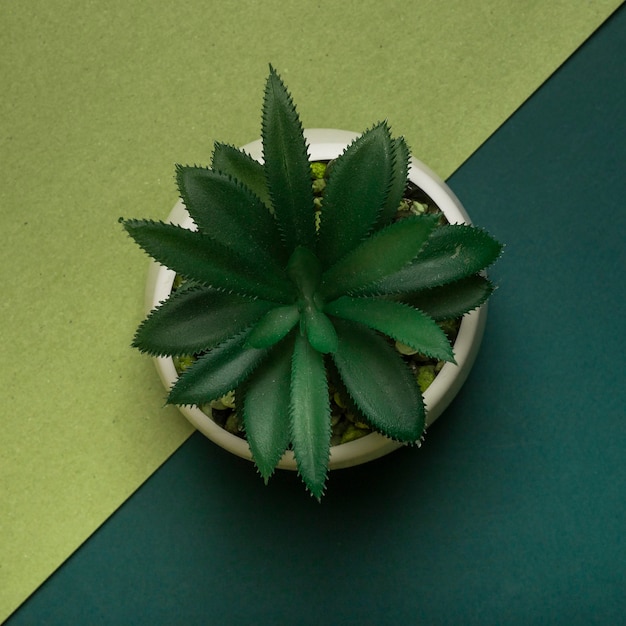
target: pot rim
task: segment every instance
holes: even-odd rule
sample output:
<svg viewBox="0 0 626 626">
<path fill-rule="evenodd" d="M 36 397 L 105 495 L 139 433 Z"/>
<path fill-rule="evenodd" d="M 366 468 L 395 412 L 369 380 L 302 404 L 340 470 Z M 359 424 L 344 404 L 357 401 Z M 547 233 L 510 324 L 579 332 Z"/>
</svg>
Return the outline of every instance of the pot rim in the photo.
<svg viewBox="0 0 626 626">
<path fill-rule="evenodd" d="M 457 364 L 446 363 L 423 395 L 426 408 L 426 427 L 432 425 L 454 398 L 467 378 L 478 352 L 486 323 L 487 303 L 463 316 L 453 348 Z M 450 223 L 471 223 L 469 216 L 456 196 L 443 180 L 418 159 L 411 157 L 409 167 L 409 179 L 429 195 L 442 211 Z M 387 454 L 407 444 L 394 441 L 378 433 L 371 433 L 353 441 L 330 447 L 329 469 L 338 469 L 364 463 Z M 246 440 L 230 433 L 217 424 L 196 406 L 179 406 L 177 407 L 193 426 L 218 445 L 236 455 L 252 461 L 250 450 Z M 344 130 L 315 128 L 303 130 L 309 147 L 310 160 L 322 160 L 335 158 L 360 134 Z M 173 271 L 151 260 L 148 272 L 145 295 L 145 307 L 147 313 L 169 296 L 175 275 Z M 166 389 L 170 388 L 177 378 L 177 374 L 172 357 L 154 357 L 155 366 Z M 174 206 L 166 221 L 193 229 L 194 225 L 181 199 Z M 252 157 L 262 162 L 262 143 L 260 139 L 241 147 Z M 276 467 L 282 469 L 297 470 L 293 451 L 287 450 Z"/>
</svg>

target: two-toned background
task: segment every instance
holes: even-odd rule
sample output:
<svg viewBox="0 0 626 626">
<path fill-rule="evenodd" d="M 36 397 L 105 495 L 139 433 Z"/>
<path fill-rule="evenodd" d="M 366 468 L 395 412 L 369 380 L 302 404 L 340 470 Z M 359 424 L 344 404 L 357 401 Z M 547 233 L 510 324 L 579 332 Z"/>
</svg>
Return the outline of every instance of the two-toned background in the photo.
<svg viewBox="0 0 626 626">
<path fill-rule="evenodd" d="M 622 581 L 626 574 L 626 426 L 624 420 L 624 254 L 626 179 L 626 12 L 617 0 L 565 1 L 278 2 L 105 2 L 35 1 L 0 6 L 0 216 L 2 287 L 0 323 L 0 621 L 17 609 L 9 624 L 114 624 L 387 623 L 624 623 L 626 611 Z M 258 137 L 263 84 L 269 61 L 279 70 L 295 97 L 305 126 L 362 130 L 385 117 L 417 155 L 447 179 L 474 219 L 508 245 L 492 275 L 500 287 L 493 298 L 483 347 L 468 383 L 419 451 L 407 449 L 359 468 L 334 472 L 321 506 L 307 496 L 296 475 L 279 473 L 266 488 L 252 467 L 196 435 L 174 408 L 162 408 L 164 392 L 149 360 L 127 347 L 142 312 L 146 259 L 116 224 L 118 216 L 164 218 L 176 200 L 173 163 L 208 163 L 214 139 L 241 145 Z"/>
</svg>

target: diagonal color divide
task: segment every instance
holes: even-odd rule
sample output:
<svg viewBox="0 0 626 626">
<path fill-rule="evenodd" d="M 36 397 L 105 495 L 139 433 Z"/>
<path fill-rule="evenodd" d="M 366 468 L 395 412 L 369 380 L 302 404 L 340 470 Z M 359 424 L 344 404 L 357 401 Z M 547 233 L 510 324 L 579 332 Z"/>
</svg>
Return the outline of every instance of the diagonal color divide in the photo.
<svg viewBox="0 0 626 626">
<path fill-rule="evenodd" d="M 307 126 L 363 129 L 385 115 L 397 134 L 405 134 L 416 155 L 445 177 L 453 171 L 620 5 L 616 0 L 561 0 L 550 3 L 423 1 L 414 9 L 401 2 L 319 3 L 265 1 L 260 10 L 249 1 L 221 5 L 209 14 L 204 3 L 143 7 L 136 3 L 111 2 L 83 14 L 65 0 L 51 4 L 39 0 L 20 6 L 5 3 L 0 10 L 2 24 L 0 74 L 5 90 L 0 103 L 0 143 L 4 160 L 0 190 L 1 260 L 4 280 L 0 314 L 0 402 L 3 426 L 0 453 L 0 622 L 48 576 L 186 439 L 191 429 L 173 408 L 161 409 L 164 396 L 150 362 L 127 347 L 141 315 L 145 260 L 116 228 L 119 215 L 165 217 L 174 202 L 173 164 L 178 161 L 208 163 L 214 138 L 242 144 L 258 137 L 262 83 L 270 60 L 290 85 Z"/>
</svg>

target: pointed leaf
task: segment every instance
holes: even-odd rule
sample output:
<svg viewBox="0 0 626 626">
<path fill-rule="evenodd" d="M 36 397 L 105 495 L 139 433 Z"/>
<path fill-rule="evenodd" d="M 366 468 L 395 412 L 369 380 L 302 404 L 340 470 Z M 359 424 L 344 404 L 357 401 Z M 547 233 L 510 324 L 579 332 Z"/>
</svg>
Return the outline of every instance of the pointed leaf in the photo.
<svg viewBox="0 0 626 626">
<path fill-rule="evenodd" d="M 250 262 L 255 263 L 262 263 L 267 266 L 267 270 L 280 274 L 281 270 L 277 263 L 283 264 L 286 260 L 285 254 L 275 220 L 264 203 L 246 187 L 230 176 L 206 168 L 177 165 L 176 170 L 177 181 L 180 195 L 189 213 L 201 231 L 217 240 Z"/>
<path fill-rule="evenodd" d="M 388 127 L 386 123 L 380 123 L 364 133 L 351 144 L 346 149 L 333 163 L 331 172 L 325 190 L 319 230 L 318 252 L 324 267 L 329 267 L 357 246 L 373 228 L 386 201 L 393 179 L 393 149 Z"/>
<path fill-rule="evenodd" d="M 186 405 L 201 404 L 218 398 L 237 387 L 245 380 L 267 355 L 269 351 L 243 347 L 248 333 L 245 332 L 228 340 L 199 358 L 186 370 L 181 375 L 170 391 L 167 401 L 170 404 Z"/>
<path fill-rule="evenodd" d="M 299 473 L 312 495 L 319 500 L 323 494 L 329 461 L 331 428 L 330 419 L 330 406 L 327 379 L 322 355 L 311 346 L 305 337 L 297 333 L 292 365 L 291 402 L 291 438 Z"/>
<path fill-rule="evenodd" d="M 195 287 L 176 291 L 163 303 L 151 312 L 138 328 L 132 345 L 154 356 L 173 356 L 188 355 L 205 351 L 215 346 L 250 326 L 275 305 L 267 301 L 246 299 L 236 295 L 200 287 Z"/>
<path fill-rule="evenodd" d="M 376 227 L 377 230 L 393 222 L 407 187 L 409 159 L 410 157 L 410 151 L 403 137 L 400 137 L 393 140 L 392 149 L 393 160 L 392 161 L 392 183 Z"/>
<path fill-rule="evenodd" d="M 313 249 L 315 240 L 314 200 L 310 176 L 310 169 L 306 144 L 301 124 L 290 95 L 274 69 L 270 67 L 270 73 L 266 85 L 263 109 L 262 135 L 264 159 L 264 165 L 270 197 L 283 239 L 289 254 L 299 244 Z"/>
<path fill-rule="evenodd" d="M 300 318 L 300 313 L 296 305 L 289 305 L 274 308 L 266 313 L 258 322 L 252 330 L 248 338 L 248 345 L 255 348 L 268 348 L 284 338 L 298 322 Z"/>
<path fill-rule="evenodd" d="M 437 321 L 459 317 L 472 310 L 476 309 L 486 301 L 494 290 L 493 284 L 485 277 L 478 275 L 474 275 L 464 279 L 429 289 L 406 295 L 401 300 L 421 310 Z"/>
<path fill-rule="evenodd" d="M 243 419 L 246 435 L 253 458 L 263 478 L 267 482 L 288 445 L 290 440 L 290 394 L 293 341 L 286 341 L 271 352 L 266 361 L 254 371 L 242 388 L 243 404 Z"/>
<path fill-rule="evenodd" d="M 252 264 L 207 235 L 170 224 L 145 220 L 126 220 L 122 222 L 130 236 L 155 260 L 180 274 L 184 277 L 212 288 L 230 291 L 243 295 L 281 302 L 294 300 L 291 285 L 270 272 L 263 272 L 263 268 Z"/>
<path fill-rule="evenodd" d="M 366 325 L 387 335 L 395 340 L 403 343 L 425 355 L 441 360 L 454 361 L 453 353 L 449 342 L 445 334 L 433 320 L 420 311 L 402 303 L 365 297 L 343 297 L 325 306 L 325 312 L 331 315 Z"/>
<path fill-rule="evenodd" d="M 443 226 L 434 230 L 429 240 L 412 263 L 395 274 L 388 276 L 369 289 L 364 290 L 363 293 L 402 293 L 434 287 L 458 280 L 477 273 L 495 261 L 501 253 L 502 245 L 484 231 L 473 226 L 460 224 Z"/>
<path fill-rule="evenodd" d="M 270 207 L 270 201 L 266 183 L 263 165 L 254 159 L 247 153 L 233 146 L 217 142 L 214 145 L 214 150 L 212 160 L 212 169 L 231 176 L 239 181 L 254 193 L 266 206 Z"/>
<path fill-rule="evenodd" d="M 375 429 L 393 439 L 405 442 L 417 442 L 423 433 L 425 422 L 425 414 L 422 396 L 413 374 L 395 350 L 379 335 L 363 326 L 343 321 L 337 320 L 335 324 L 339 338 L 338 350 L 331 356 L 352 399 Z"/>
<path fill-rule="evenodd" d="M 324 299 L 331 300 L 349 292 L 359 290 L 379 281 L 385 277 L 398 271 L 416 257 L 436 225 L 436 216 L 414 216 L 399 221 L 372 235 L 323 274 L 320 294 Z"/>
</svg>

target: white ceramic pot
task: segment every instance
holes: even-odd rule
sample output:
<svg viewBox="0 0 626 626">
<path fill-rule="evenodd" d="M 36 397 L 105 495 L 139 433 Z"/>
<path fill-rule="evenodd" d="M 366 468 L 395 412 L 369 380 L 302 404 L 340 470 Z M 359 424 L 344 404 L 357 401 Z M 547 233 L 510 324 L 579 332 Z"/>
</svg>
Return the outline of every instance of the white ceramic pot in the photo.
<svg viewBox="0 0 626 626">
<path fill-rule="evenodd" d="M 486 304 L 463 317 L 454 347 L 454 353 L 457 364 L 446 363 L 424 394 L 427 415 L 426 424 L 431 425 L 441 414 L 460 390 L 474 362 L 482 337 L 486 319 L 487 309 Z M 429 195 L 451 223 L 470 223 L 469 217 L 455 195 L 441 179 L 417 159 L 411 158 L 409 179 Z M 403 445 L 375 432 L 354 441 L 331 447 L 329 469 L 345 468 L 372 460 L 387 454 Z M 253 460 L 246 440 L 231 434 L 218 425 L 197 407 L 178 407 L 187 419 L 201 432 L 221 447 L 241 457 Z M 309 129 L 305 131 L 311 160 L 326 160 L 335 158 L 359 135 L 353 132 L 330 129 Z M 172 271 L 152 261 L 149 270 L 146 291 L 146 310 L 150 311 L 169 296 L 175 275 Z M 178 377 L 171 357 L 159 357 L 154 359 L 159 374 L 166 389 L 170 388 Z M 168 221 L 193 229 L 194 225 L 182 202 L 178 201 L 169 215 Z M 262 161 L 262 148 L 261 139 L 242 147 L 255 159 Z M 287 450 L 279 463 L 278 468 L 297 470 L 293 452 Z"/>
</svg>

